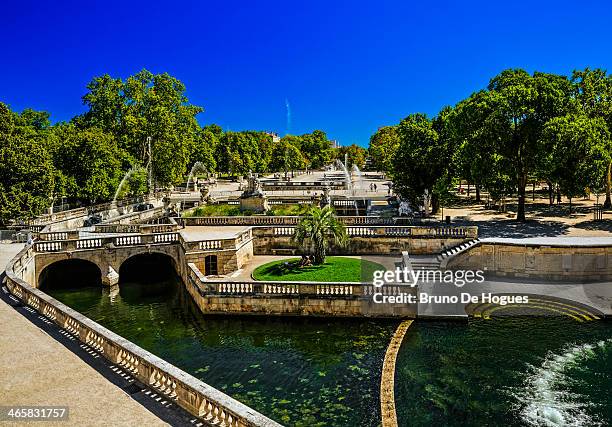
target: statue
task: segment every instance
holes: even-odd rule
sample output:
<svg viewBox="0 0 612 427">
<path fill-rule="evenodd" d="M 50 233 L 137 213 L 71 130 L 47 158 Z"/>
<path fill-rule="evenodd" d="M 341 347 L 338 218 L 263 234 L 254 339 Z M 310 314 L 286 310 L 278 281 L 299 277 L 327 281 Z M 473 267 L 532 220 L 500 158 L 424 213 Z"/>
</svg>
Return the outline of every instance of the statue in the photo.
<svg viewBox="0 0 612 427">
<path fill-rule="evenodd" d="M 208 187 L 203 185 L 200 188 L 200 201 L 203 202 L 208 201 L 210 193 L 210 191 Z"/>
<path fill-rule="evenodd" d="M 410 216 L 412 213 L 412 209 L 411 209 L 408 201 L 402 200 L 399 205 L 398 210 L 398 214 L 400 217 L 403 216 Z"/>
<path fill-rule="evenodd" d="M 428 189 L 425 189 L 423 201 L 424 211 L 425 216 L 429 216 L 430 212 L 431 196 Z"/>
<path fill-rule="evenodd" d="M 253 174 L 250 170 L 247 180 L 247 187 L 240 197 L 240 202 L 241 210 L 247 210 L 261 213 L 262 212 L 266 212 L 269 208 L 266 197 L 263 191 L 262 186 L 257 174 Z"/>
<path fill-rule="evenodd" d="M 322 208 L 331 204 L 330 187 L 326 184 L 324 188 L 323 187 L 323 192 L 321 196 L 321 199 L 319 204 L 321 208 Z"/>
<path fill-rule="evenodd" d="M 263 191 L 262 186 L 257 174 L 253 174 L 250 170 L 247 180 L 247 189 L 243 193 L 241 197 L 263 196 Z"/>
</svg>

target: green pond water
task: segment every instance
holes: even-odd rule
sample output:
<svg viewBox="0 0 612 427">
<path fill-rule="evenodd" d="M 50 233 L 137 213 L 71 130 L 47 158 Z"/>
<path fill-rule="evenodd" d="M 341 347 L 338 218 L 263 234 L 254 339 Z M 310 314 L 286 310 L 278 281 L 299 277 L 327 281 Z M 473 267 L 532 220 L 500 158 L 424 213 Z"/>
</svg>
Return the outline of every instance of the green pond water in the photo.
<svg viewBox="0 0 612 427">
<path fill-rule="evenodd" d="M 121 282 L 119 295 L 112 298 L 107 291 L 95 286 L 58 288 L 51 282 L 43 290 L 99 323 L 202 380 L 285 425 L 376 426 L 380 424 L 379 395 L 380 375 L 384 353 L 398 321 L 386 321 L 300 318 L 220 317 L 202 315 L 176 278 L 155 283 Z M 610 322 L 579 323 L 561 318 L 506 318 L 474 321 L 468 324 L 437 322 L 415 322 L 409 330 L 398 356 L 396 371 L 396 402 L 399 424 L 403 426 L 564 425 L 610 425 L 612 418 L 612 347 Z"/>
</svg>

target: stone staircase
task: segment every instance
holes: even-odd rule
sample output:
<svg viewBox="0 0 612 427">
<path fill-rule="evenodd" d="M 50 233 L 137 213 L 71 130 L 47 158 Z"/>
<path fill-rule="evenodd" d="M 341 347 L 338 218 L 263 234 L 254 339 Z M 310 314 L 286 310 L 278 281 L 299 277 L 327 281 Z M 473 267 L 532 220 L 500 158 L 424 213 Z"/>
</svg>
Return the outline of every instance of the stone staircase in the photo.
<svg viewBox="0 0 612 427">
<path fill-rule="evenodd" d="M 401 268 L 405 267 L 409 263 L 412 269 L 430 271 L 444 270 L 449 260 L 455 256 L 470 249 L 479 243 L 480 239 L 474 239 L 469 241 L 448 249 L 437 255 L 415 255 L 409 256 L 408 252 L 402 252 L 402 260 L 397 264 Z"/>
<path fill-rule="evenodd" d="M 459 254 L 468 250 L 477 245 L 481 240 L 477 238 L 461 244 L 452 248 L 447 249 L 437 256 L 436 258 L 439 263 L 439 268 L 445 269 L 447 264 L 450 259 Z"/>
<path fill-rule="evenodd" d="M 431 270 L 435 271 L 440 270 L 440 262 L 434 254 L 429 256 L 425 255 L 415 255 L 410 257 L 411 265 L 414 270 Z"/>
</svg>

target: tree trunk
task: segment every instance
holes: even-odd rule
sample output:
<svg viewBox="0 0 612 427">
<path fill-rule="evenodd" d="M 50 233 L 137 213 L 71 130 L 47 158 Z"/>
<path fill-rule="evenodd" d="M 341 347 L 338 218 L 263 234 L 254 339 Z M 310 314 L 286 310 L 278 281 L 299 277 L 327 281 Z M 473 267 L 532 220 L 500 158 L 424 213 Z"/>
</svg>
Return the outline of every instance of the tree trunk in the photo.
<svg viewBox="0 0 612 427">
<path fill-rule="evenodd" d="M 523 222 L 526 220 L 525 211 L 525 196 L 526 184 L 527 178 L 525 173 L 518 175 L 518 196 L 517 221 Z"/>
<path fill-rule="evenodd" d="M 325 263 L 326 254 L 325 247 L 324 243 L 322 239 L 316 239 L 314 246 L 314 264 L 316 265 L 320 265 Z"/>
<path fill-rule="evenodd" d="M 431 210 L 431 214 L 434 215 L 437 213 L 440 206 L 439 198 L 434 194 L 432 194 L 431 199 L 431 207 L 430 205 Z"/>
<path fill-rule="evenodd" d="M 611 193 L 612 181 L 612 162 L 610 162 L 608 166 L 606 181 L 606 196 L 605 201 L 603 205 L 604 208 L 608 209 L 612 207 Z"/>
<path fill-rule="evenodd" d="M 532 201 L 535 201 L 535 193 L 536 181 L 533 181 L 532 194 Z"/>
<path fill-rule="evenodd" d="M 480 185 L 478 184 L 476 184 L 476 202 L 479 203 L 481 202 Z"/>
<path fill-rule="evenodd" d="M 572 199 L 573 198 L 569 197 L 569 216 L 571 216 L 572 212 Z"/>
<path fill-rule="evenodd" d="M 470 195 L 471 185 L 468 181 L 467 186 L 467 196 L 469 199 Z"/>
<path fill-rule="evenodd" d="M 562 200 L 561 192 L 560 187 L 561 186 L 557 186 L 557 204 L 560 204 Z"/>
<path fill-rule="evenodd" d="M 547 182 L 548 186 L 549 200 L 549 205 L 553 205 L 554 203 L 554 199 L 553 186 L 552 182 L 548 181 Z"/>
</svg>

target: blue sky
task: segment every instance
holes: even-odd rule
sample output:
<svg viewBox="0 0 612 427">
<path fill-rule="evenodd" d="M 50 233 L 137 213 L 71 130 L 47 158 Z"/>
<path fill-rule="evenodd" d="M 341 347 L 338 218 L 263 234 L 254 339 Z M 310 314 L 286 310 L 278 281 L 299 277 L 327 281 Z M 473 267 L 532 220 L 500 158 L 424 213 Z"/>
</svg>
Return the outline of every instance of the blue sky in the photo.
<svg viewBox="0 0 612 427">
<path fill-rule="evenodd" d="M 569 74 L 574 68 L 600 67 L 612 70 L 611 6 L 603 1 L 512 1 L 501 2 L 403 1 L 393 2 L 269 1 L 167 2 L 4 2 L 0 11 L 0 34 L 4 42 L 0 57 L 0 100 L 19 112 L 26 107 L 50 111 L 53 121 L 67 120 L 84 110 L 81 99 L 89 79 L 106 73 L 123 78 L 146 68 L 155 73 L 168 72 L 185 83 L 190 101 L 206 109 L 198 118 L 201 124 L 216 123 L 230 130 L 257 129 L 299 134 L 321 128 L 344 145 L 355 143 L 367 145 L 370 135 L 380 126 L 393 124 L 412 112 L 421 112 L 433 115 L 444 105 L 453 104 L 486 85 L 490 78 L 506 67 Z M 290 126 L 287 130 L 287 101 L 291 111 Z"/>
</svg>

